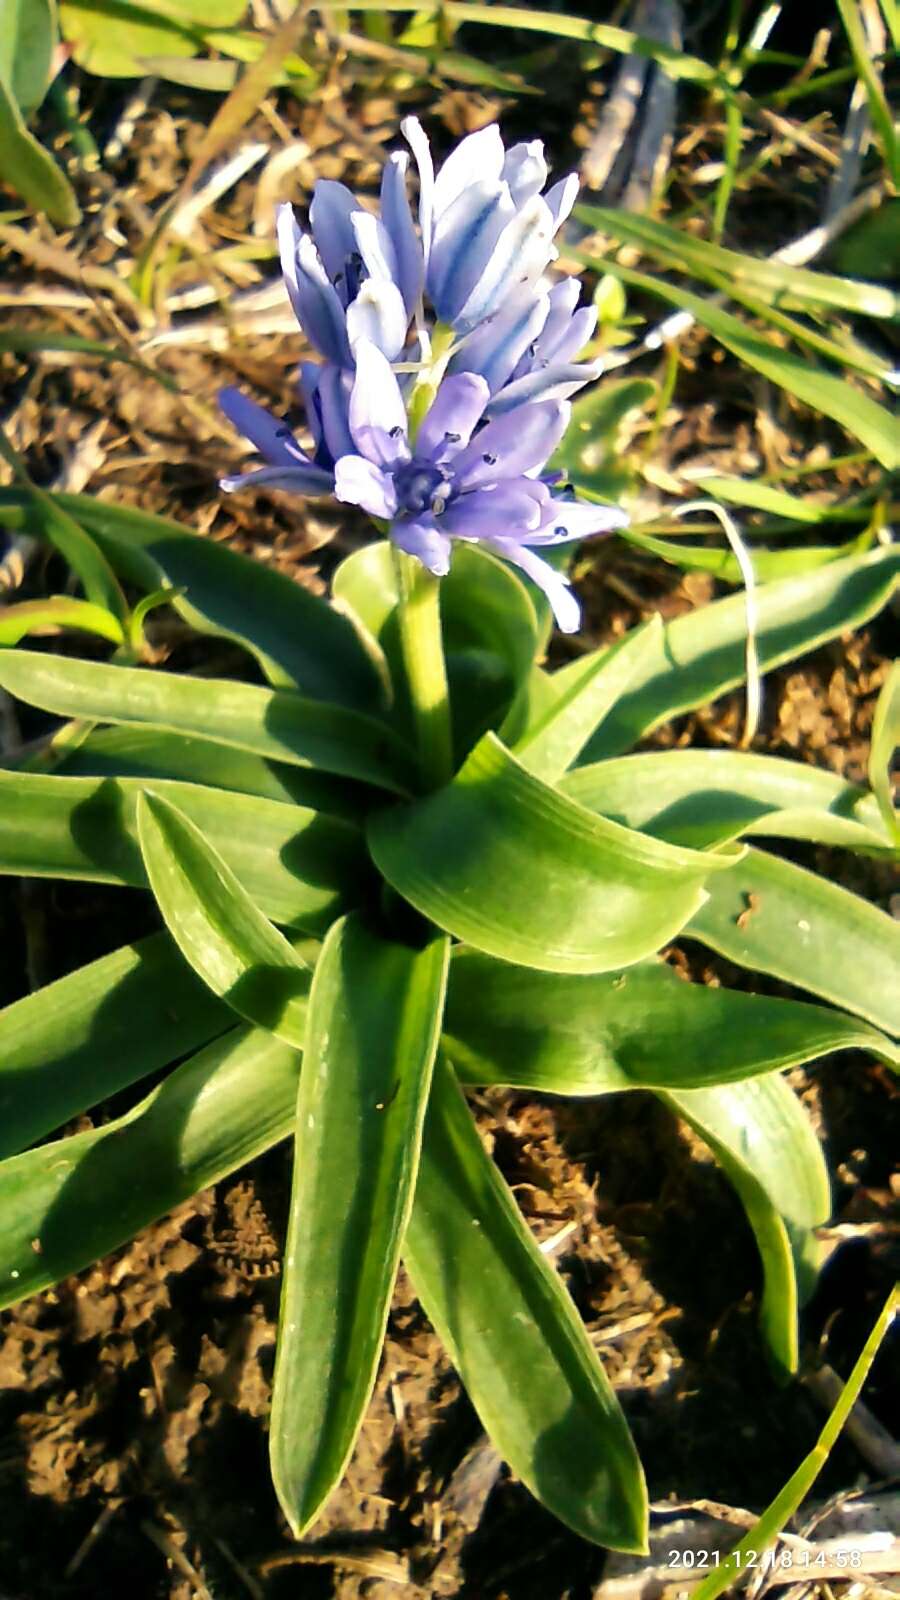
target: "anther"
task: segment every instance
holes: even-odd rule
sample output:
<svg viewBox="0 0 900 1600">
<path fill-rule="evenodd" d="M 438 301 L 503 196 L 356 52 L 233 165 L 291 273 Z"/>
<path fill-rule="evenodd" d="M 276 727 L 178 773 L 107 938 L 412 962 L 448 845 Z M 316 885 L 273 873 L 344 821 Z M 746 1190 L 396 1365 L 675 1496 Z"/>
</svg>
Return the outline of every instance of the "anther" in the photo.
<svg viewBox="0 0 900 1600">
<path fill-rule="evenodd" d="M 444 438 L 447 443 L 457 443 L 461 441 L 461 433 L 449 431 L 445 433 Z"/>
<path fill-rule="evenodd" d="M 404 431 L 401 425 L 394 425 L 389 431 L 389 436 L 393 439 L 401 437 Z"/>
<path fill-rule="evenodd" d="M 498 459 L 496 455 L 489 453 L 484 453 L 482 457 L 483 462 L 487 465 L 492 466 L 496 464 Z"/>
</svg>

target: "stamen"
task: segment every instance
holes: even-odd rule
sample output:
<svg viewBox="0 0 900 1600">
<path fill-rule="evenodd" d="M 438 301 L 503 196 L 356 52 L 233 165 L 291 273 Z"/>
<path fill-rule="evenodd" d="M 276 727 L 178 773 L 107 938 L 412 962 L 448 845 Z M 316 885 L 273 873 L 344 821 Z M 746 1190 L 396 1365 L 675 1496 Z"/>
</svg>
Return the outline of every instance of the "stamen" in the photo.
<svg viewBox="0 0 900 1600">
<path fill-rule="evenodd" d="M 389 431 L 389 436 L 393 439 L 401 437 L 404 431 L 401 425 L 394 425 Z"/>
<path fill-rule="evenodd" d="M 489 453 L 484 453 L 482 457 L 483 462 L 487 465 L 492 466 L 496 464 L 498 459 L 496 455 Z"/>
<path fill-rule="evenodd" d="M 447 431 L 444 436 L 445 441 L 450 444 L 461 442 L 461 434 L 457 432 Z"/>
</svg>

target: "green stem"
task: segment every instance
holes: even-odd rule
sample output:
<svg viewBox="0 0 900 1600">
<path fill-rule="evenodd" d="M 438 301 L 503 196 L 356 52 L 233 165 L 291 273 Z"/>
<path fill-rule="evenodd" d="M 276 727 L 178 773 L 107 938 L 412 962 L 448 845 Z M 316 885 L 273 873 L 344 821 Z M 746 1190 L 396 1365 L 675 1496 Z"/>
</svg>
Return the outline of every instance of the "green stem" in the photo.
<svg viewBox="0 0 900 1600">
<path fill-rule="evenodd" d="M 419 561 L 394 547 L 393 554 L 400 596 L 399 619 L 404 666 L 417 729 L 422 776 L 429 788 L 437 788 L 449 781 L 453 772 L 453 757 L 449 698 L 440 619 L 439 598 L 440 580 L 425 569 Z"/>
</svg>

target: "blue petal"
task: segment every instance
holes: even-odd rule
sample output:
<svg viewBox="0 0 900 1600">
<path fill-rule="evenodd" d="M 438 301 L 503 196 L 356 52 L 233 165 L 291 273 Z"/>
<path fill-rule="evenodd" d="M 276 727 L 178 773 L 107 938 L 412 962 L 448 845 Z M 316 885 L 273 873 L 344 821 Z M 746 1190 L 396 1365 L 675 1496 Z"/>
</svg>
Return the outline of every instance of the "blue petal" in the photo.
<svg viewBox="0 0 900 1600">
<path fill-rule="evenodd" d="M 356 298 L 348 308 L 346 315 L 347 332 L 351 347 L 354 351 L 360 339 L 370 341 L 389 359 L 395 359 L 401 352 L 406 340 L 409 318 L 400 290 L 395 283 L 368 278 L 363 284 Z"/>
<path fill-rule="evenodd" d="M 554 236 L 571 212 L 577 198 L 580 185 L 578 175 L 574 173 L 554 184 L 544 197 L 553 218 L 553 228 Z"/>
<path fill-rule="evenodd" d="M 500 236 L 491 255 L 474 287 L 454 319 L 454 326 L 461 332 L 470 331 L 500 306 L 509 295 L 535 283 L 546 268 L 554 253 L 552 216 L 541 196 L 533 196 L 507 224 Z"/>
<path fill-rule="evenodd" d="M 533 485 L 521 481 L 510 483 L 503 483 L 492 489 L 478 489 L 454 496 L 440 517 L 440 527 L 454 537 L 475 541 L 500 537 L 521 538 L 531 531 L 537 531 L 542 519 L 543 507 Z"/>
<path fill-rule="evenodd" d="M 522 569 L 526 574 L 544 593 L 553 611 L 556 622 L 562 632 L 575 633 L 581 624 L 581 608 L 565 577 L 518 542 L 499 539 L 493 543 L 497 553 Z"/>
<path fill-rule="evenodd" d="M 528 294 L 513 298 L 509 306 L 500 310 L 465 339 L 451 362 L 451 371 L 479 372 L 484 376 L 492 394 L 505 383 L 529 348 L 539 337 L 550 307 L 549 296 Z"/>
<path fill-rule="evenodd" d="M 354 453 L 355 449 L 349 426 L 349 406 L 353 380 L 351 373 L 328 362 L 319 369 L 318 398 L 324 444 L 334 462 L 344 455 Z"/>
<path fill-rule="evenodd" d="M 350 347 L 347 340 L 344 313 L 339 297 L 328 279 L 311 239 L 298 229 L 290 204 L 278 208 L 277 228 L 283 274 L 287 291 L 296 316 L 308 338 L 326 358 L 344 366 L 351 365 Z"/>
<path fill-rule="evenodd" d="M 502 177 L 509 185 L 514 203 L 518 206 L 543 189 L 548 173 L 543 144 L 539 139 L 528 142 L 516 144 L 507 151 L 502 170 Z"/>
<path fill-rule="evenodd" d="M 423 251 L 415 232 L 407 191 L 406 180 L 409 158 L 405 153 L 397 152 L 390 156 L 384 168 L 381 189 L 381 218 L 392 242 L 397 263 L 397 280 L 407 311 L 411 315 L 422 294 L 424 273 Z"/>
<path fill-rule="evenodd" d="M 435 221 L 471 186 L 481 181 L 500 181 L 505 155 L 502 139 L 497 124 L 491 124 L 462 139 L 443 162 L 435 180 L 433 201 Z"/>
<path fill-rule="evenodd" d="M 359 455 L 347 455 L 338 460 L 335 467 L 334 494 L 339 501 L 357 505 L 373 516 L 389 521 L 397 511 L 397 499 L 391 476 L 379 466 Z"/>
<path fill-rule="evenodd" d="M 451 542 L 449 537 L 441 532 L 430 517 L 424 516 L 415 520 L 395 520 L 390 527 L 390 538 L 396 546 L 419 559 L 428 570 L 437 576 L 446 576 L 450 566 Z"/>
<path fill-rule="evenodd" d="M 434 189 L 435 185 L 434 170 L 429 141 L 417 118 L 409 115 L 401 123 L 401 130 L 410 146 L 417 164 L 419 179 L 419 217 L 425 265 L 429 260 L 434 220 Z"/>
<path fill-rule="evenodd" d="M 349 407 L 349 428 L 359 453 L 381 465 L 392 465 L 399 460 L 409 458 L 407 415 L 399 385 L 388 361 L 380 350 L 366 338 L 361 338 L 355 346 L 356 372 Z"/>
<path fill-rule="evenodd" d="M 598 315 L 596 306 L 586 306 L 574 312 L 567 325 L 545 330 L 538 344 L 536 355 L 538 360 L 556 365 L 568 363 L 583 350 L 595 331 Z"/>
<path fill-rule="evenodd" d="M 522 542 L 531 546 L 548 547 L 618 530 L 629 525 L 629 515 L 619 508 L 569 500 L 551 499 L 544 510 L 544 526 L 536 533 L 527 535 Z"/>
<path fill-rule="evenodd" d="M 439 386 L 436 397 L 420 426 L 416 439 L 416 455 L 437 460 L 450 460 L 467 445 L 474 428 L 481 417 L 489 397 L 488 385 L 481 376 L 468 372 L 446 376 Z"/>
<path fill-rule="evenodd" d="M 548 400 L 564 400 L 598 377 L 603 368 L 600 363 L 554 365 L 537 369 L 507 384 L 493 396 L 486 412 L 493 419 L 527 403 Z"/>
<path fill-rule="evenodd" d="M 249 439 L 271 465 L 292 468 L 310 464 L 306 453 L 297 445 L 292 431 L 286 424 L 233 387 L 224 387 L 218 394 L 218 405 L 235 427 Z"/>
<path fill-rule="evenodd" d="M 360 209 L 358 200 L 344 184 L 333 180 L 320 179 L 315 182 L 309 216 L 313 238 L 329 279 L 340 288 L 336 281 L 343 273 L 347 259 L 355 249 L 352 214 Z"/>
<path fill-rule="evenodd" d="M 493 421 L 480 431 L 453 463 L 454 485 L 465 490 L 516 477 L 542 467 L 553 452 L 563 435 L 570 419 L 570 407 L 562 403 L 550 401 L 521 407 Z"/>
<path fill-rule="evenodd" d="M 506 225 L 515 213 L 507 187 L 492 179 L 471 183 L 436 220 L 427 276 L 428 292 L 441 320 L 451 324 L 487 264 Z"/>
<path fill-rule="evenodd" d="M 310 463 L 305 466 L 288 467 L 270 466 L 253 470 L 240 475 L 223 477 L 219 482 L 222 489 L 228 493 L 247 488 L 259 488 L 282 489 L 309 496 L 317 496 L 333 492 L 333 479 L 331 473 Z"/>
</svg>

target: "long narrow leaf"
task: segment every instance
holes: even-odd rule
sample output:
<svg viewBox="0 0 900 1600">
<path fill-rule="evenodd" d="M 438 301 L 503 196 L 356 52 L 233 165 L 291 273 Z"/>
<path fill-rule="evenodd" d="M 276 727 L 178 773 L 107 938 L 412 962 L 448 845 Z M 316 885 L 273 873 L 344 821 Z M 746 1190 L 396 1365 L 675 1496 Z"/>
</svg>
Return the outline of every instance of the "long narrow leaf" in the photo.
<svg viewBox="0 0 900 1600">
<path fill-rule="evenodd" d="M 626 751 L 643 735 L 678 713 L 707 703 L 744 680 L 746 636 L 746 609 L 743 595 L 731 595 L 667 625 L 656 658 L 643 667 L 635 683 L 613 709 L 581 755 L 580 765 Z M 879 611 L 895 591 L 900 573 L 900 552 L 890 547 L 838 562 L 805 575 L 758 587 L 755 594 L 757 647 L 762 671 L 767 671 L 868 620 Z"/>
<path fill-rule="evenodd" d="M 742 966 L 767 973 L 805 989 L 868 1020 L 889 1035 L 900 1034 L 900 924 L 857 895 L 790 862 L 752 848 L 737 866 L 709 881 L 709 898 L 684 932 Z"/>
<path fill-rule="evenodd" d="M 343 1474 L 374 1384 L 403 1237 L 413 1200 L 424 1118 L 441 1020 L 449 941 L 440 938 L 417 950 L 384 940 L 352 918 L 335 925 L 326 939 L 314 976 L 296 1118 L 296 1159 L 281 1306 L 270 1437 L 273 1478 L 284 1511 L 296 1537 L 310 1524 Z"/>
<path fill-rule="evenodd" d="M 346 821 L 302 808 L 186 783 L 154 782 L 155 791 L 178 805 L 221 853 L 257 905 L 273 922 L 321 935 L 340 911 L 357 902 L 367 889 L 371 876 L 360 832 Z M 145 888 L 146 879 L 138 844 L 135 815 L 137 798 L 144 786 L 138 779 L 95 779 L 0 772 L 0 874 L 59 877 Z"/>
<path fill-rule="evenodd" d="M 530 775 L 493 735 L 487 734 L 450 785 L 418 802 L 376 813 L 368 823 L 368 841 L 375 862 L 392 887 L 440 927 L 492 955 L 542 970 L 578 972 L 606 971 L 648 956 L 680 930 L 702 901 L 704 880 L 727 866 L 732 845 L 722 847 L 726 854 L 685 851 L 592 814 Z"/>
<path fill-rule="evenodd" d="M 497 1448 L 538 1499 L 581 1536 L 616 1549 L 642 1551 L 647 1545 L 647 1502 L 641 1467 L 623 1415 L 561 1280 L 528 1231 L 511 1194 L 483 1148 L 469 1112 L 448 1067 L 439 1061 L 433 1084 L 415 1202 L 403 1251 L 418 1293 Z"/>
<path fill-rule="evenodd" d="M 26 601 L 6 606 L 0 612 L 0 647 L 14 646 L 31 634 L 55 634 L 67 629 L 86 632 L 105 639 L 116 645 L 124 643 L 124 633 L 120 621 L 104 607 L 69 596 L 51 596 L 43 600 Z"/>
<path fill-rule="evenodd" d="M 82 661 L 31 652 L 10 652 L 0 655 L 0 686 L 25 702 L 64 717 L 141 726 L 208 739 L 270 759 L 312 767 L 370 782 L 396 793 L 407 793 L 404 778 L 411 777 L 412 760 L 399 740 L 384 724 L 354 711 L 304 698 L 290 691 L 268 689 L 231 680 L 209 679 Z"/>
</svg>

